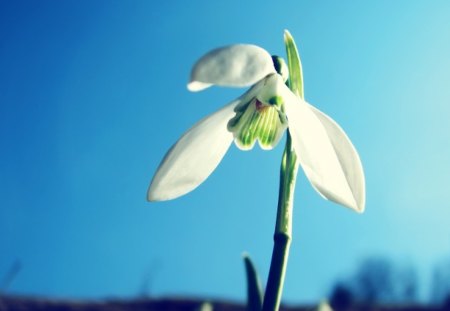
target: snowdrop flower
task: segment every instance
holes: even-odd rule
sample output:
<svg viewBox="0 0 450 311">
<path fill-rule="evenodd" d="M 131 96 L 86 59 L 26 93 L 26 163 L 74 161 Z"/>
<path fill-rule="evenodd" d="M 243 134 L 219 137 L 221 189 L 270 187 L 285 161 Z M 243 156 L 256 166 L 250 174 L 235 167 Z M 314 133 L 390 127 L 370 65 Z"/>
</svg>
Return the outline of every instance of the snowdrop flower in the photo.
<svg viewBox="0 0 450 311">
<path fill-rule="evenodd" d="M 273 56 L 258 46 L 241 44 L 215 49 L 202 57 L 194 66 L 188 86 L 189 91 L 199 91 L 214 85 L 236 87 L 252 86 L 247 92 L 221 109 L 202 119 L 183 135 L 166 154 L 151 183 L 148 192 L 148 201 L 157 201 L 174 199 L 191 191 L 201 184 L 216 168 L 234 140 L 237 147 L 243 150 L 251 150 L 257 140 L 261 148 L 269 150 L 275 147 L 288 127 L 293 145 L 301 166 L 314 189 L 325 198 L 360 212 L 364 211 L 365 199 L 364 175 L 358 154 L 348 137 L 338 124 L 325 114 L 293 94 L 285 84 L 288 77 L 287 66 L 281 58 Z"/>
</svg>

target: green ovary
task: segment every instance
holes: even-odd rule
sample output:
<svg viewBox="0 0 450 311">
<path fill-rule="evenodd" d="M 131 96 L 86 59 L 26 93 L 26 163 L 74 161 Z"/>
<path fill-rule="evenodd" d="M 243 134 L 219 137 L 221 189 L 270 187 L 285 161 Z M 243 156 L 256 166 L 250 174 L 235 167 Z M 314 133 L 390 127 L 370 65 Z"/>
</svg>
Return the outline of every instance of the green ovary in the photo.
<svg viewBox="0 0 450 311">
<path fill-rule="evenodd" d="M 251 150 L 253 147 L 257 139 L 262 149 L 269 150 L 276 146 L 287 126 L 286 122 L 282 122 L 280 118 L 279 111 L 276 106 L 268 105 L 263 104 L 256 100 L 249 103 L 246 109 L 242 111 L 238 111 L 235 117 L 228 122 L 228 130 L 232 132 L 234 136 L 236 145 L 243 150 Z"/>
</svg>

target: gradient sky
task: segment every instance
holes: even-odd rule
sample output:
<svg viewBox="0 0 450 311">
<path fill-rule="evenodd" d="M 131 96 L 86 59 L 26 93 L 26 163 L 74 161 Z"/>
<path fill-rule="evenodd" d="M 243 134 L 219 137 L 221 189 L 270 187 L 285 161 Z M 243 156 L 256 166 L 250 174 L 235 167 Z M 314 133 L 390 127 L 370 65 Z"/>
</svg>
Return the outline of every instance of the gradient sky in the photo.
<svg viewBox="0 0 450 311">
<path fill-rule="evenodd" d="M 322 199 L 311 187 L 300 170 L 295 197 L 293 240 L 284 293 L 285 301 L 295 303 L 317 301 L 326 295 L 335 280 L 353 273 L 359 262 L 368 256 L 380 255 L 418 267 L 422 284 L 428 284 L 431 269 L 436 262 L 450 254 L 450 122 L 450 3 L 446 1 L 265 1 L 190 1 L 4 1 L 0 3 L 0 279 L 17 259 L 23 267 L 7 290 L 11 293 L 79 298 L 132 297 L 145 293 L 156 296 L 183 295 L 245 299 L 245 281 L 241 254 L 248 250 L 265 281 L 272 249 L 282 143 L 272 153 L 256 149 L 243 153 L 233 145 L 216 171 L 195 191 L 171 202 L 149 203 L 145 200 L 148 185 L 166 150 L 194 123 L 246 91 L 239 89 L 213 88 L 200 93 L 188 93 L 186 86 L 192 64 L 209 49 L 233 43 L 254 43 L 273 53 L 284 56 L 283 29 L 289 29 L 298 44 L 303 65 L 306 99 L 336 120 L 346 131 L 361 155 L 368 187 L 366 211 L 362 216 Z"/>
</svg>

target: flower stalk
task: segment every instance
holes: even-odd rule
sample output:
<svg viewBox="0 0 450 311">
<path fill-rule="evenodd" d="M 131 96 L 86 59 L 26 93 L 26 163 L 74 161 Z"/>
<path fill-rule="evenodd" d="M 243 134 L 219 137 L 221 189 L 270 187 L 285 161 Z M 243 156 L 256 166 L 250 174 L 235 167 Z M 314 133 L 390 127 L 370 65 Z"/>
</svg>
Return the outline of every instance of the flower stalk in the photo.
<svg viewBox="0 0 450 311">
<path fill-rule="evenodd" d="M 292 139 L 290 133 L 288 132 L 280 170 L 280 180 L 278 206 L 274 237 L 274 245 L 271 262 L 262 311 L 277 311 L 280 305 L 292 236 L 292 217 L 294 198 L 295 184 L 299 164 L 297 160 L 297 156 L 292 145 Z M 288 58 L 288 65 L 290 76 L 288 84 L 292 92 L 303 99 L 303 84 L 301 63 L 295 43 L 290 33 L 286 30 L 285 35 L 285 41 Z"/>
<path fill-rule="evenodd" d="M 249 258 L 245 259 L 248 284 L 249 307 L 251 311 L 278 311 L 280 304 L 292 234 L 292 215 L 296 175 L 300 165 L 314 189 L 324 198 L 360 213 L 365 209 L 365 178 L 360 158 L 354 146 L 342 128 L 331 118 L 304 100 L 302 68 L 295 42 L 289 32 L 285 31 L 284 37 L 287 54 L 287 71 L 284 61 L 279 57 L 270 55 L 266 50 L 251 44 L 229 45 L 212 50 L 200 58 L 194 66 L 187 86 L 190 91 L 197 92 L 213 86 L 250 87 L 243 95 L 196 123 L 171 147 L 161 162 L 150 184 L 147 195 L 148 201 L 162 201 L 174 199 L 192 191 L 206 180 L 219 164 L 233 142 L 240 150 L 251 150 L 257 141 L 262 150 L 272 150 L 277 144 L 287 129 L 287 138 L 281 165 L 279 195 L 272 259 L 264 299 L 262 299 L 255 269 Z"/>
</svg>

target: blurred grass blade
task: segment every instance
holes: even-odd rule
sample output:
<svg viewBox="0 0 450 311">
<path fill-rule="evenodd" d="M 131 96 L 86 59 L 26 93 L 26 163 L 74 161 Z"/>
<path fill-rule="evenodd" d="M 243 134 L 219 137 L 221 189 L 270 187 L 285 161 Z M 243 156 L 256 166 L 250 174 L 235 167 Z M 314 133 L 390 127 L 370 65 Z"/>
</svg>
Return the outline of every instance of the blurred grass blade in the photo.
<svg viewBox="0 0 450 311">
<path fill-rule="evenodd" d="M 263 296 L 260 282 L 255 268 L 248 254 L 244 254 L 243 257 L 245 266 L 247 281 L 247 311 L 261 311 L 263 302 Z"/>
<path fill-rule="evenodd" d="M 298 96 L 302 99 L 304 99 L 304 94 L 303 81 L 301 61 L 299 55 L 295 42 L 292 36 L 288 30 L 285 30 L 284 37 L 285 44 L 286 48 L 289 72 L 289 87 L 294 94 Z"/>
</svg>

